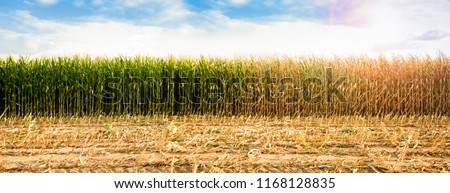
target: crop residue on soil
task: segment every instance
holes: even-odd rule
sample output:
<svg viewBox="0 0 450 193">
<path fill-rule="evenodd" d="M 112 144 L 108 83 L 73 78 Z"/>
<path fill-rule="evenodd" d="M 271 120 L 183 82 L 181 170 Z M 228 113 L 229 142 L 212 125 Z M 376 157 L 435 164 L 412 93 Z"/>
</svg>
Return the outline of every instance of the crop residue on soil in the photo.
<svg viewBox="0 0 450 193">
<path fill-rule="evenodd" d="M 0 172 L 446 172 L 450 171 L 450 120 L 446 117 L 386 117 L 382 118 L 346 117 L 319 118 L 315 117 L 288 118 L 248 117 L 188 116 L 185 117 L 163 116 L 141 117 L 137 116 L 121 117 L 105 117 L 68 118 L 5 118 L 0 121 L 0 137 L 1 143 Z"/>
</svg>

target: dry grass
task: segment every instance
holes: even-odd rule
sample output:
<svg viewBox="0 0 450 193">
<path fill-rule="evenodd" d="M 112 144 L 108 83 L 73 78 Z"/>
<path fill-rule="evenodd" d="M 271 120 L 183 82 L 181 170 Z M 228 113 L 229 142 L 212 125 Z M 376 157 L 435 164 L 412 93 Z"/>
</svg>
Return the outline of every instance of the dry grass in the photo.
<svg viewBox="0 0 450 193">
<path fill-rule="evenodd" d="M 58 118 L 45 117 L 3 118 L 0 123 L 0 139 L 1 147 L 0 172 L 450 172 L 450 121 L 448 117 L 435 117 L 431 116 L 409 117 L 398 116 L 370 117 L 349 116 L 345 117 L 283 117 L 279 118 L 244 116 L 164 116 L 129 116 L 111 117 L 107 116 Z"/>
</svg>

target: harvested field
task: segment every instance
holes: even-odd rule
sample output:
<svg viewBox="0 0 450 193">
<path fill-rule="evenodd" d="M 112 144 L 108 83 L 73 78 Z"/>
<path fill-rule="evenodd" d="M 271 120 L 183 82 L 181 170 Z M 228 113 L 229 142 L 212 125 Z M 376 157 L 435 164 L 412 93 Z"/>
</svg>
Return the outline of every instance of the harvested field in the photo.
<svg viewBox="0 0 450 193">
<path fill-rule="evenodd" d="M 395 116 L 372 117 L 344 116 L 327 118 L 315 117 L 277 117 L 229 116 L 158 116 L 109 116 L 60 118 L 40 117 L 2 118 L 0 122 L 0 139 L 1 145 L 0 172 L 227 172 L 397 172 L 450 172 L 450 119 L 445 116 L 440 117 L 426 116 L 417 117 Z"/>
<path fill-rule="evenodd" d="M 441 55 L 435 58 L 418 56 L 385 58 L 352 57 L 342 58 L 299 57 L 295 58 L 157 58 L 145 56 L 107 58 L 83 56 L 43 58 L 9 57 L 0 60 L 0 135 L 1 149 L 0 172 L 446 172 L 450 171 L 450 96 L 450 66 L 449 57 Z"/>
</svg>

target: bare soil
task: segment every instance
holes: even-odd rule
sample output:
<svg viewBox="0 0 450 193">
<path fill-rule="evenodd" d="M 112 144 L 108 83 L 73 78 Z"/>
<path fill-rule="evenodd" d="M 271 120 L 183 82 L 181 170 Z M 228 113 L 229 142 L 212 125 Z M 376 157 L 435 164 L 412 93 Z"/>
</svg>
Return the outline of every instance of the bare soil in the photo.
<svg viewBox="0 0 450 193">
<path fill-rule="evenodd" d="M 266 117 L 174 116 L 153 116 L 101 117 L 76 117 L 62 118 L 38 117 L 4 118 L 0 120 L 0 172 L 113 172 L 117 173 L 130 172 L 317 172 L 450 172 L 450 119 L 446 117 L 334 117 L 330 118 L 310 117 L 284 117 L 280 118 Z"/>
</svg>

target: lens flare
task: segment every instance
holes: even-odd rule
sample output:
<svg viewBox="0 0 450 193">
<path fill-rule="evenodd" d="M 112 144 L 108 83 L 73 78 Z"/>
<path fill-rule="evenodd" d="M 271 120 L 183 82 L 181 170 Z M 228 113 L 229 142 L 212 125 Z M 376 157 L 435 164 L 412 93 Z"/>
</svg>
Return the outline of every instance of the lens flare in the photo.
<svg viewBox="0 0 450 193">
<path fill-rule="evenodd" d="M 331 0 L 330 2 L 329 13 L 328 18 L 329 16 L 329 24 L 334 24 L 335 17 L 336 1 L 337 0 Z"/>
</svg>

